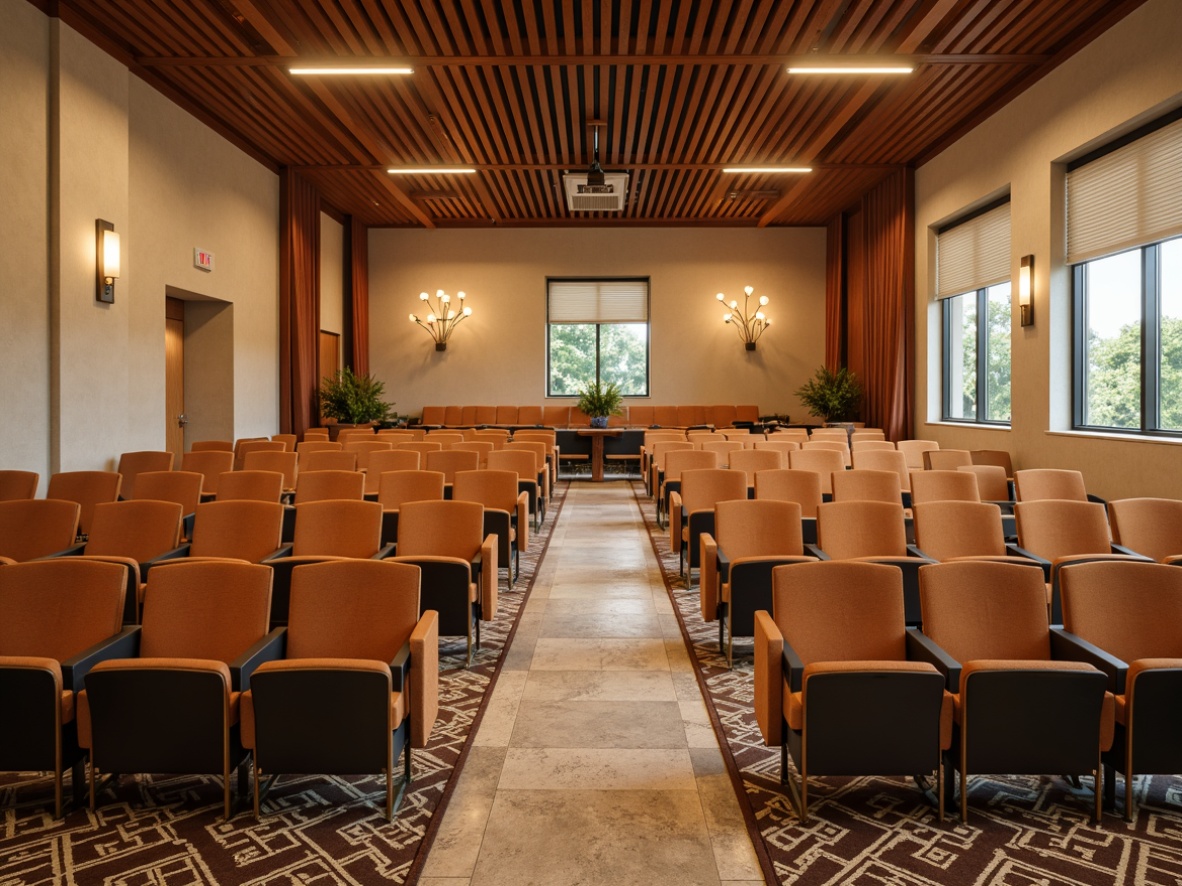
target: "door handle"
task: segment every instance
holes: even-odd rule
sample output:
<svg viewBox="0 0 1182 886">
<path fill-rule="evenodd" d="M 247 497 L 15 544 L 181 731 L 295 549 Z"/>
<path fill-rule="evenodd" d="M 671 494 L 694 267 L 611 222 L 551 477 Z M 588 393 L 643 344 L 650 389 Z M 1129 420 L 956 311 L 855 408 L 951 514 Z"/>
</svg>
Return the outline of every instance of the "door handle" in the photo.
<svg viewBox="0 0 1182 886">
<path fill-rule="evenodd" d="M 177 420 L 178 426 L 183 427 L 187 425 L 189 421 L 186 414 L 181 414 L 177 416 Z"/>
</svg>

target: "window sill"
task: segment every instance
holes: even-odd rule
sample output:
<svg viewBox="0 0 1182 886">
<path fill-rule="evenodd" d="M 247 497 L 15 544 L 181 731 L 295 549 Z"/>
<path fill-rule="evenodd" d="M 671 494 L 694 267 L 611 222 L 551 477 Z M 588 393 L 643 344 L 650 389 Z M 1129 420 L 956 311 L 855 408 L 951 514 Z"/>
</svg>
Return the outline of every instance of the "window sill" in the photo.
<svg viewBox="0 0 1182 886">
<path fill-rule="evenodd" d="M 1012 426 L 1008 424 L 989 424 L 974 422 L 946 421 L 927 421 L 924 426 L 931 427 L 942 427 L 962 429 L 983 430 L 1001 432 L 1011 432 Z"/>
<path fill-rule="evenodd" d="M 1099 439 L 1130 443 L 1151 444 L 1182 445 L 1182 437 L 1173 437 L 1118 433 L 1105 431 L 1071 429 L 1073 430 L 1055 430 L 1045 431 L 1046 435 L 1090 439 Z"/>
</svg>

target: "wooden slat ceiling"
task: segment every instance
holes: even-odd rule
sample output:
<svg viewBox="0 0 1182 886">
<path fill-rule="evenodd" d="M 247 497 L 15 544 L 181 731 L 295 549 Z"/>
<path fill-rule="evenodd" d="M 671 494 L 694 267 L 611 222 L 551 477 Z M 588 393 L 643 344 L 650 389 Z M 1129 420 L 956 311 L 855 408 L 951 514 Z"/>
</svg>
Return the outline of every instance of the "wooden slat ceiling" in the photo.
<svg viewBox="0 0 1182 886">
<path fill-rule="evenodd" d="M 1130 0 L 528 0 L 56 0 L 57 15 L 272 169 L 290 166 L 316 184 L 328 204 L 371 225 L 406 226 L 624 224 L 742 226 L 822 224 L 895 167 L 921 164 L 1143 2 Z M 588 169 L 597 119 L 603 168 L 631 173 L 630 190 L 623 213 L 574 213 L 564 205 L 561 173 Z M 907 56 L 919 64 L 907 77 L 792 77 L 784 69 L 789 56 Z M 290 62 L 403 61 L 415 69 L 407 78 L 292 77 Z M 476 175 L 389 176 L 388 166 L 475 166 Z M 812 165 L 806 176 L 723 173 L 724 165 Z M 30 0 L 46 10 L 50 0 Z"/>
</svg>

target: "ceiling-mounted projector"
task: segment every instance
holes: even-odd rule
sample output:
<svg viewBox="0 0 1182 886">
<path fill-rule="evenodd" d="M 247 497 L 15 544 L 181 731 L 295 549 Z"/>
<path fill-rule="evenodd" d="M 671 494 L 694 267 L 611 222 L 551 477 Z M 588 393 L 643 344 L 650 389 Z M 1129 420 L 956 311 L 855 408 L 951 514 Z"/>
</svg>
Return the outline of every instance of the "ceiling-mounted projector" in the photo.
<svg viewBox="0 0 1182 886">
<path fill-rule="evenodd" d="M 629 177 L 627 173 L 605 173 L 599 161 L 598 127 L 603 124 L 599 121 L 595 121 L 591 124 L 594 129 L 594 156 L 589 170 L 583 173 L 571 172 L 562 174 L 568 209 L 573 212 L 600 211 L 622 211 L 625 205 Z"/>
</svg>

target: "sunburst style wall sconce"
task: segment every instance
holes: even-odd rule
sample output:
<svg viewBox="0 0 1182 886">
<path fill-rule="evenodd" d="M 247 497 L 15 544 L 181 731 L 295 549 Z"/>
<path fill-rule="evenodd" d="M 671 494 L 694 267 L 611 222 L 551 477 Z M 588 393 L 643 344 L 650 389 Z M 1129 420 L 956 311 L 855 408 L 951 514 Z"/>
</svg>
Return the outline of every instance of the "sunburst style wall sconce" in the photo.
<svg viewBox="0 0 1182 886">
<path fill-rule="evenodd" d="M 436 351 L 446 351 L 447 342 L 455 327 L 466 318 L 472 315 L 472 309 L 465 304 L 466 295 L 462 290 L 456 294 L 460 303 L 459 311 L 451 306 L 452 296 L 440 289 L 436 291 L 434 301 L 427 292 L 420 292 L 419 299 L 425 303 L 428 313 L 422 318 L 411 312 L 409 319 L 425 329 L 434 338 Z"/>
<path fill-rule="evenodd" d="M 770 301 L 766 294 L 759 297 L 753 312 L 750 303 L 754 290 L 752 286 L 745 286 L 744 291 L 744 303 L 740 313 L 737 300 L 727 301 L 725 295 L 720 292 L 715 298 L 730 310 L 723 317 L 724 323 L 733 324 L 748 351 L 754 351 L 758 340 L 772 321 L 763 311 Z"/>
</svg>

